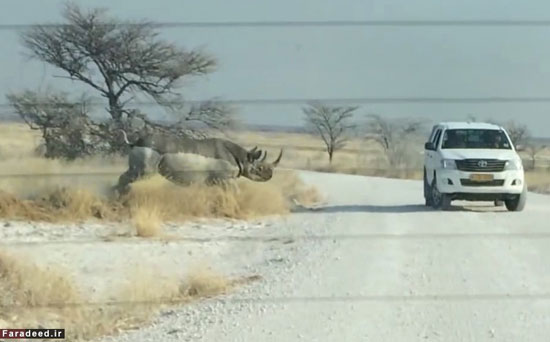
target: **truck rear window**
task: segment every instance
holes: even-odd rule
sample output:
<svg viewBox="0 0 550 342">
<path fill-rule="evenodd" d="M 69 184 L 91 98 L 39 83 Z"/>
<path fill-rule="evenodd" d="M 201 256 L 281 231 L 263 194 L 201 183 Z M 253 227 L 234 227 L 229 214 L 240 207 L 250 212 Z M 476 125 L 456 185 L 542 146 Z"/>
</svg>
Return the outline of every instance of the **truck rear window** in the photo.
<svg viewBox="0 0 550 342">
<path fill-rule="evenodd" d="M 445 149 L 512 149 L 511 144 L 505 133 L 501 130 L 489 129 L 450 129 L 445 131 L 443 138 L 442 148 Z"/>
</svg>

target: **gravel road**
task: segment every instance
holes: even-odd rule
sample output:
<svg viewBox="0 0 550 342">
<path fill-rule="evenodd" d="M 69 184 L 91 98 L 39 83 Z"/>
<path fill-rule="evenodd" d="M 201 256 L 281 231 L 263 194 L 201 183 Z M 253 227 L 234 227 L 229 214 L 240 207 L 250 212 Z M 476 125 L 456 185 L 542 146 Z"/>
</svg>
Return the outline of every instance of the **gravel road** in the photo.
<svg viewBox="0 0 550 342">
<path fill-rule="evenodd" d="M 169 313 L 148 328 L 118 337 L 116 341 L 424 341 L 546 341 L 550 335 L 550 251 L 550 225 L 547 220 L 550 209 L 550 196 L 530 194 L 527 209 L 520 213 L 508 213 L 504 209 L 480 204 L 457 203 L 451 212 L 435 212 L 422 206 L 422 186 L 420 182 L 309 173 L 303 173 L 306 181 L 316 184 L 329 196 L 329 204 L 322 210 L 296 213 L 284 222 L 270 228 L 285 236 L 292 235 L 295 242 L 284 248 L 274 248 L 281 258 L 256 265 L 254 270 L 263 276 L 264 280 L 226 297 L 203 301 Z"/>
<path fill-rule="evenodd" d="M 243 287 L 236 293 L 199 302 L 166 312 L 150 326 L 102 341 L 137 341 L 339 341 L 500 341 L 548 341 L 550 330 L 550 225 L 547 220 L 550 213 L 550 196 L 530 194 L 526 210 L 520 213 L 509 213 L 505 209 L 481 204 L 456 203 L 452 212 L 437 212 L 423 207 L 422 182 L 303 172 L 306 181 L 317 185 L 328 197 L 328 204 L 320 210 L 295 212 L 290 217 L 272 219 L 269 223 L 259 222 L 251 229 L 217 230 L 217 234 L 246 236 L 247 239 L 216 242 L 216 253 L 211 252 L 211 259 L 229 272 L 262 275 L 262 280 Z M 172 254 L 165 263 L 183 250 L 181 245 L 159 247 Z M 211 243 L 202 243 L 196 253 L 212 251 Z M 184 267 L 180 260 L 168 267 Z M 144 249 L 134 246 L 137 254 Z"/>
</svg>

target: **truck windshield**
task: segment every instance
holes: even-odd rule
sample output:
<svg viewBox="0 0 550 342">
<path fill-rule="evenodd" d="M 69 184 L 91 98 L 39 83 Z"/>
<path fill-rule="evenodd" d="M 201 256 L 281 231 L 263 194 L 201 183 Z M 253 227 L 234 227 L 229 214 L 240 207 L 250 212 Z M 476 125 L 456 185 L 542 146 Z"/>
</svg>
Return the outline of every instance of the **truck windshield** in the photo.
<svg viewBox="0 0 550 342">
<path fill-rule="evenodd" d="M 443 149 L 511 149 L 512 147 L 510 142 L 504 132 L 500 130 L 490 129 L 450 129 L 445 131 L 442 146 Z"/>
</svg>

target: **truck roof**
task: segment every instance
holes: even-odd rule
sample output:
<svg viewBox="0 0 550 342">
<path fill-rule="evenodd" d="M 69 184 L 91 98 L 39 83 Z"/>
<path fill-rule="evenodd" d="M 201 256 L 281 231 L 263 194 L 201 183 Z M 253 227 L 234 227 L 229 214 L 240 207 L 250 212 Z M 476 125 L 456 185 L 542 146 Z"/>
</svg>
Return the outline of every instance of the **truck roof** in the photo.
<svg viewBox="0 0 550 342">
<path fill-rule="evenodd" d="M 441 122 L 436 125 L 437 127 L 441 127 L 447 129 L 485 129 L 498 130 L 502 129 L 502 127 L 495 124 L 488 123 L 482 122 Z"/>
</svg>

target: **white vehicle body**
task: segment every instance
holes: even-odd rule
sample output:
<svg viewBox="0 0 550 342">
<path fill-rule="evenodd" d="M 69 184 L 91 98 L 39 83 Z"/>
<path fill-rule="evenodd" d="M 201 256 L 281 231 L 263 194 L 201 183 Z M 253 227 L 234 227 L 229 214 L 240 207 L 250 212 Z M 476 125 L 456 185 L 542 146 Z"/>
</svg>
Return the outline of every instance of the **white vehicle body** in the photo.
<svg viewBox="0 0 550 342">
<path fill-rule="evenodd" d="M 425 146 L 424 179 L 424 196 L 427 204 L 438 208 L 449 206 L 452 200 L 484 201 L 505 202 L 508 209 L 514 211 L 524 209 L 526 188 L 522 162 L 509 135 L 503 127 L 486 123 L 454 122 L 444 122 L 434 126 L 430 137 Z"/>
</svg>

